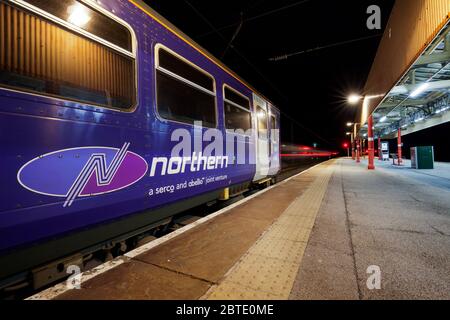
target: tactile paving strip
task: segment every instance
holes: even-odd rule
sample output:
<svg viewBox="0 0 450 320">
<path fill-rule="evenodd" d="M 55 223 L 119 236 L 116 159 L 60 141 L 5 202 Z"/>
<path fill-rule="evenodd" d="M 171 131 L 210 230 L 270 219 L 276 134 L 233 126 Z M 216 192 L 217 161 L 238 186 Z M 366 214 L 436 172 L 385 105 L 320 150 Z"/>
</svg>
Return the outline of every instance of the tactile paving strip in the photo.
<svg viewBox="0 0 450 320">
<path fill-rule="evenodd" d="M 327 188 L 332 171 L 331 167 L 323 167 L 311 173 L 317 177 L 310 187 L 287 208 L 279 218 L 258 240 L 240 260 L 226 275 L 219 285 L 211 288 L 204 297 L 208 299 L 226 300 L 230 299 L 249 300 L 260 300 L 287 299 L 290 293 L 304 253 L 308 240 Z"/>
</svg>

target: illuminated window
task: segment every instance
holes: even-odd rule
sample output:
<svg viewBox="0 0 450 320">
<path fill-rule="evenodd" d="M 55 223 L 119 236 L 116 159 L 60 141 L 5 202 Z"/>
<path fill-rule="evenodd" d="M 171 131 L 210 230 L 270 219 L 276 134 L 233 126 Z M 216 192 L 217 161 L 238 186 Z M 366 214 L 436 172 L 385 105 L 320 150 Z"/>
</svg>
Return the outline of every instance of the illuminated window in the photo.
<svg viewBox="0 0 450 320">
<path fill-rule="evenodd" d="M 267 139 L 268 135 L 267 116 L 267 112 L 259 106 L 257 106 L 256 110 L 258 129 L 258 135 L 260 139 Z"/>
<path fill-rule="evenodd" d="M 26 0 L 26 2 L 54 16 L 70 23 L 98 37 L 122 48 L 130 52 L 132 51 L 132 44 L 131 35 L 128 29 L 121 24 L 93 9 L 81 2 L 76 0 Z"/>
<path fill-rule="evenodd" d="M 122 25 L 78 1 L 70 0 L 29 0 L 26 9 L 0 2 L 0 85 L 9 88 L 17 89 L 22 91 L 42 94 L 83 103 L 121 109 L 131 109 L 135 104 L 135 60 L 132 52 L 131 33 Z M 37 7 L 49 14 L 48 18 L 41 16 Z M 60 19 L 75 26 L 69 29 Z M 86 32 L 81 33 L 75 28 L 80 28 Z"/>
</svg>

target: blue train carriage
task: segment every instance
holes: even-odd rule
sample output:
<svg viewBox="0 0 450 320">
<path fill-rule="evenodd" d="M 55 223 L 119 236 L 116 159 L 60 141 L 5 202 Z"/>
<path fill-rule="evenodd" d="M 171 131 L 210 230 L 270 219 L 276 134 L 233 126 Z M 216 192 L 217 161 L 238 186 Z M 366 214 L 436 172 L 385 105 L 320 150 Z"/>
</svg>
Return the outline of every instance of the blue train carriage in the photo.
<svg viewBox="0 0 450 320">
<path fill-rule="evenodd" d="M 35 289 L 65 276 L 66 266 L 74 264 L 83 266 L 83 261 L 94 251 L 111 248 L 125 240 L 165 223 L 175 214 L 203 203 L 226 198 L 244 191 L 252 184 L 266 182 L 278 173 L 280 166 L 279 137 L 280 113 L 271 103 L 177 29 L 143 3 L 135 1 L 27 0 L 1 0 L 0 5 L 0 127 L 1 131 L 0 272 L 0 288 L 31 284 Z M 208 153 L 217 130 L 225 137 L 233 137 L 233 147 L 247 150 L 244 161 L 238 161 L 237 152 L 225 147 L 226 141 L 218 142 L 227 150 L 220 154 L 216 149 Z M 196 148 L 177 157 L 172 152 L 181 142 L 183 136 Z"/>
</svg>

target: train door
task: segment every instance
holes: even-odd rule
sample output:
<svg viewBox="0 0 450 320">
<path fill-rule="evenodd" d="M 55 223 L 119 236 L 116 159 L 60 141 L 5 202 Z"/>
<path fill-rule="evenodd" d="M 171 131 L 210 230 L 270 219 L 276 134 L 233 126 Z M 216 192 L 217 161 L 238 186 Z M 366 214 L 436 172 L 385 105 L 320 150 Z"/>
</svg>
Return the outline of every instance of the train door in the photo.
<svg viewBox="0 0 450 320">
<path fill-rule="evenodd" d="M 267 177 L 269 173 L 270 163 L 270 148 L 268 124 L 268 103 L 264 100 L 254 94 L 253 97 L 254 97 L 253 102 L 255 118 L 256 138 L 256 171 L 254 181 L 258 181 Z"/>
</svg>

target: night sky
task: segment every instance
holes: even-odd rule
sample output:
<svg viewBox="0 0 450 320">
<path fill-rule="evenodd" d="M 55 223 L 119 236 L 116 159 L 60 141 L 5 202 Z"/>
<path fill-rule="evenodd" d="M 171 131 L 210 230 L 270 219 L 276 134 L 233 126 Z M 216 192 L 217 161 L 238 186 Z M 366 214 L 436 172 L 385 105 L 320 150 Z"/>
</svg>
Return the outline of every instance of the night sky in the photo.
<svg viewBox="0 0 450 320">
<path fill-rule="evenodd" d="M 146 2 L 153 8 L 218 58 L 276 104 L 283 113 L 282 120 L 282 141 L 312 145 L 316 143 L 323 148 L 339 148 L 345 140 L 346 122 L 354 120 L 356 107 L 347 104 L 345 98 L 349 93 L 362 91 L 394 2 L 394 0 L 309 0 L 305 1 L 289 0 L 255 0 L 227 1 L 195 0 L 154 0 Z M 366 26 L 368 5 L 379 5 L 382 13 L 382 30 L 369 30 Z M 274 57 L 364 37 L 371 37 L 363 40 L 305 53 L 280 61 L 269 61 Z M 232 45 L 227 45 L 235 34 Z M 242 18 L 242 25 L 237 33 Z"/>
</svg>

